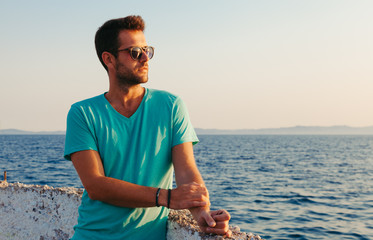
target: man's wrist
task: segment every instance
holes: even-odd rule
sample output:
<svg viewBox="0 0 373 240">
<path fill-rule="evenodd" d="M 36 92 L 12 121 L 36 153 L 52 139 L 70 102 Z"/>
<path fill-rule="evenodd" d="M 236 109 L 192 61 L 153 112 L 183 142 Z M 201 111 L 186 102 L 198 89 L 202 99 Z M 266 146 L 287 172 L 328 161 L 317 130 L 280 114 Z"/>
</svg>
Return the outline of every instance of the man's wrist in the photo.
<svg viewBox="0 0 373 240">
<path fill-rule="evenodd" d="M 168 194 L 168 190 L 166 189 L 161 189 L 159 195 L 158 202 L 160 206 L 168 207 L 167 206 Z"/>
</svg>

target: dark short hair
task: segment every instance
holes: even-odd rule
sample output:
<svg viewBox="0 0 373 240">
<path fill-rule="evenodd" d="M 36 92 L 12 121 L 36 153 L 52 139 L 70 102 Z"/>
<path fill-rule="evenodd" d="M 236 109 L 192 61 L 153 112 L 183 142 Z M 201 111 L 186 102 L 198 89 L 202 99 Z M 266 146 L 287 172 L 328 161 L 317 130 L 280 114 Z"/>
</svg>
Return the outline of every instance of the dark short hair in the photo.
<svg viewBox="0 0 373 240">
<path fill-rule="evenodd" d="M 102 53 L 106 51 L 111 53 L 116 57 L 117 51 L 120 46 L 119 45 L 118 35 L 121 30 L 133 30 L 144 31 L 145 27 L 145 23 L 141 16 L 137 16 L 131 15 L 133 16 L 128 16 L 123 18 L 113 19 L 106 22 L 97 30 L 95 37 L 95 42 L 96 52 L 101 63 L 108 72 L 107 66 L 104 63 L 102 59 Z"/>
</svg>

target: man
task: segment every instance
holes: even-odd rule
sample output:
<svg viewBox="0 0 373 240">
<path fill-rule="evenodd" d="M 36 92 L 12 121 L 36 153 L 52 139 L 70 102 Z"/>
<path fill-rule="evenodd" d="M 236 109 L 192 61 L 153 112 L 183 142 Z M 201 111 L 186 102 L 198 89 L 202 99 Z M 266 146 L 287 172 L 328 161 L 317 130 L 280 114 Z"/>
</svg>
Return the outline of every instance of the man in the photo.
<svg viewBox="0 0 373 240">
<path fill-rule="evenodd" d="M 79 211 L 78 224 L 74 227 L 75 233 L 73 239 L 165 239 L 167 218 L 170 209 L 189 209 L 203 231 L 210 233 L 231 235 L 228 229 L 229 215 L 225 210 L 209 211 L 209 196 L 194 160 L 192 145 L 199 141 L 190 122 L 185 106 L 180 98 L 167 92 L 145 88 L 140 85 L 148 81 L 148 62 L 153 56 L 155 49 L 147 45 L 144 34 L 144 22 L 140 16 L 129 16 L 124 18 L 110 20 L 100 27 L 96 34 L 95 41 L 97 54 L 109 77 L 109 90 L 104 94 L 73 104 L 68 114 L 65 150 L 65 158 L 72 161 L 85 189 Z M 177 188 L 171 189 L 174 168 Z"/>
</svg>

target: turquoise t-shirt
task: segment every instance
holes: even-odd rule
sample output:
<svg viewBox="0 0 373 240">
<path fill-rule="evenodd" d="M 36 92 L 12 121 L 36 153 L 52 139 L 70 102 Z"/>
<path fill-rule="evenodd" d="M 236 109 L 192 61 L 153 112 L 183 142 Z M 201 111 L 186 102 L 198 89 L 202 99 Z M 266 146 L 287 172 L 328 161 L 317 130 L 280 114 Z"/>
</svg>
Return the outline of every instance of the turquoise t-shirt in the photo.
<svg viewBox="0 0 373 240">
<path fill-rule="evenodd" d="M 84 150 L 95 150 L 100 154 L 106 176 L 145 186 L 158 187 L 166 189 L 172 188 L 173 170 L 171 155 L 172 146 L 187 142 L 197 143 L 198 139 L 192 126 L 184 103 L 180 98 L 167 92 L 145 88 L 145 94 L 142 101 L 137 110 L 131 117 L 127 118 L 116 111 L 105 98 L 104 94 L 73 104 L 68 114 L 64 157 L 69 160 L 72 153 Z M 100 201 L 89 199 L 88 194 L 84 191 L 79 212 L 78 224 L 74 227 L 75 233 L 73 239 L 108 239 L 112 240 L 135 239 L 152 239 L 157 240 L 166 238 L 166 226 L 169 210 L 163 207 L 141 208 L 127 208 L 114 206 Z"/>
</svg>

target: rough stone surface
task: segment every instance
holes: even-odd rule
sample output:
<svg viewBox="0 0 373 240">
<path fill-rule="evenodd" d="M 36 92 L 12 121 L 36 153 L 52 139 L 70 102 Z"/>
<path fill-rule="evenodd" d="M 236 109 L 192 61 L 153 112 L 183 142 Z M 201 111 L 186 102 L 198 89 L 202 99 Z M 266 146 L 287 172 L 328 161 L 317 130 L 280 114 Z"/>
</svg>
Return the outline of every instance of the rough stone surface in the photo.
<svg viewBox="0 0 373 240">
<path fill-rule="evenodd" d="M 77 223 L 78 213 L 78 208 L 81 202 L 81 197 L 84 190 L 70 187 L 62 188 L 54 188 L 49 186 L 29 185 L 18 183 L 9 183 L 5 181 L 0 181 L 0 239 L 11 240 L 66 240 L 72 237 L 73 233 L 73 226 Z M 233 233 L 232 238 L 225 238 L 221 236 L 214 236 L 201 233 L 199 228 L 188 210 L 171 210 L 169 217 L 167 239 L 170 240 L 205 240 L 220 239 L 253 240 L 262 239 L 258 236 L 255 236 L 251 233 L 247 234 L 239 231 L 239 227 L 230 226 L 230 228 Z"/>
<path fill-rule="evenodd" d="M 35 239 L 40 240 L 69 239 L 73 234 L 73 227 L 76 223 L 78 215 L 77 208 L 80 204 L 81 200 L 82 190 L 74 188 L 55 188 L 47 186 L 29 185 L 18 183 L 8 183 L 3 180 L 0 184 L 0 239 Z"/>
</svg>

